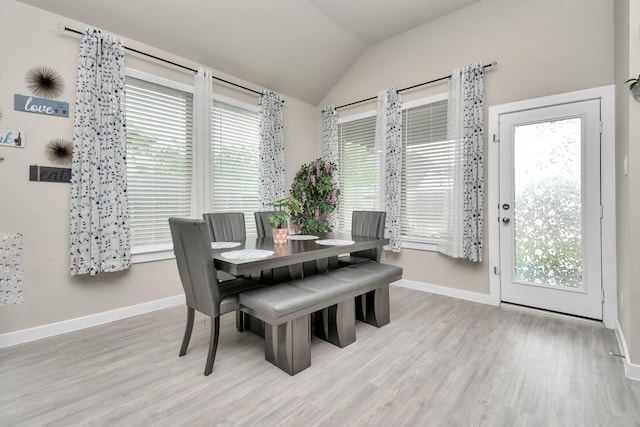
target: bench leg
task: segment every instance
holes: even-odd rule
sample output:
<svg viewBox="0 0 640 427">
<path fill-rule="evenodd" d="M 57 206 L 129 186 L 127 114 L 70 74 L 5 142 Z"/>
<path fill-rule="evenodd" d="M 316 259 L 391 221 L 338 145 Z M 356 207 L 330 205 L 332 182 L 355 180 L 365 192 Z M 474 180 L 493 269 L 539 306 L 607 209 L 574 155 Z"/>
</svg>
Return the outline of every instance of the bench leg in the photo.
<svg viewBox="0 0 640 427">
<path fill-rule="evenodd" d="M 300 317 L 279 325 L 272 325 L 265 322 L 265 359 L 278 367 L 290 375 L 294 375 L 310 366 L 311 364 L 311 355 L 310 348 L 311 344 L 309 315 Z"/>
<path fill-rule="evenodd" d="M 245 330 L 245 321 L 244 314 L 245 313 L 240 310 L 236 310 L 236 327 L 239 333 L 240 332 L 244 332 Z"/>
<path fill-rule="evenodd" d="M 242 325 L 244 331 L 249 331 L 259 336 L 264 338 L 265 334 L 265 329 L 264 322 L 257 318 L 246 313 L 242 312 Z"/>
<path fill-rule="evenodd" d="M 337 346 L 342 348 L 348 346 L 356 341 L 355 330 L 355 299 L 350 299 L 329 307 L 316 313 L 315 320 L 315 335 L 320 338 Z"/>
<path fill-rule="evenodd" d="M 365 295 L 359 295 L 355 297 L 355 316 L 356 320 L 362 321 L 366 321 L 366 300 Z"/>
<path fill-rule="evenodd" d="M 358 305 L 357 309 L 357 319 L 377 327 L 384 326 L 390 322 L 389 293 L 389 285 L 387 284 L 382 287 L 376 289 L 361 296 L 361 304 Z"/>
</svg>

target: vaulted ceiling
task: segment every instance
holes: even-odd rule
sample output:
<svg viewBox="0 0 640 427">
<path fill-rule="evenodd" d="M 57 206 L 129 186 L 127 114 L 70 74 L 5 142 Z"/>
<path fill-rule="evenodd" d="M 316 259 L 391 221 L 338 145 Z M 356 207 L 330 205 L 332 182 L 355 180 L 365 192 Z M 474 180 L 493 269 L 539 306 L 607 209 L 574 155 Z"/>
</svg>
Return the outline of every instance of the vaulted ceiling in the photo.
<svg viewBox="0 0 640 427">
<path fill-rule="evenodd" d="M 369 46 L 481 0 L 187 0 L 18 0 L 23 3 L 38 7 L 130 39 L 139 41 L 311 104 L 316 106 L 340 78 Z"/>
</svg>

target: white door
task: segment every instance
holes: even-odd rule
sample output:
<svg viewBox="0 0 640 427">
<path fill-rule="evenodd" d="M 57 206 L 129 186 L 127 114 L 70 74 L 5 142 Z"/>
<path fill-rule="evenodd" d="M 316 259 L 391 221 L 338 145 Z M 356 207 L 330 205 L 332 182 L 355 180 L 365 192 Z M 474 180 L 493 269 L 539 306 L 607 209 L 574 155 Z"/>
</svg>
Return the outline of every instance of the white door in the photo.
<svg viewBox="0 0 640 427">
<path fill-rule="evenodd" d="M 500 284 L 502 301 L 595 319 L 602 319 L 601 248 L 600 145 L 600 99 L 535 108 L 499 115 L 500 165 L 499 220 L 500 248 Z"/>
</svg>

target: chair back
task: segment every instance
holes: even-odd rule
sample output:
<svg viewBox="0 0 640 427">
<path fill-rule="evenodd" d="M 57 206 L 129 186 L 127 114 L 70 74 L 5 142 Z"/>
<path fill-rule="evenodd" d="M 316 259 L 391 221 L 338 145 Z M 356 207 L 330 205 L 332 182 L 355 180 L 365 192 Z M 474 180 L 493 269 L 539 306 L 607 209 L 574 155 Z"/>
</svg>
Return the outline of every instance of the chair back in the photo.
<svg viewBox="0 0 640 427">
<path fill-rule="evenodd" d="M 383 238 L 384 236 L 386 216 L 386 212 L 382 211 L 353 211 L 352 216 L 352 224 L 351 231 L 353 235 L 371 237 Z M 350 253 L 353 256 L 368 258 L 378 262 L 380 261 L 381 253 L 382 248 L 376 248 Z"/>
<path fill-rule="evenodd" d="M 207 224 L 203 220 L 179 218 L 168 218 L 173 242 L 174 252 L 182 285 L 184 289 L 187 306 L 212 317 L 220 316 L 220 294 L 211 248 L 211 241 Z"/>
<path fill-rule="evenodd" d="M 272 230 L 268 222 L 268 217 L 275 211 L 260 211 L 258 212 L 254 212 L 255 222 L 256 224 L 257 234 L 259 238 L 266 237 L 270 237 L 273 235 Z"/>
<path fill-rule="evenodd" d="M 245 218 L 244 213 L 240 212 L 208 213 L 203 214 L 203 219 L 208 225 L 209 231 L 212 241 L 217 242 L 245 240 L 246 236 Z"/>
</svg>

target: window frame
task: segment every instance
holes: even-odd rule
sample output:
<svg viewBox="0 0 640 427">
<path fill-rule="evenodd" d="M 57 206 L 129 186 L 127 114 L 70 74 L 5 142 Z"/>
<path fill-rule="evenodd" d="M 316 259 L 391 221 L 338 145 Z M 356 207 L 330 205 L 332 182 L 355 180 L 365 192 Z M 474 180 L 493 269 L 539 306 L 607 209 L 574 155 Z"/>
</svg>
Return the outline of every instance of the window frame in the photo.
<svg viewBox="0 0 640 427">
<path fill-rule="evenodd" d="M 438 243 L 435 239 L 431 239 L 422 237 L 402 235 L 401 238 L 401 244 L 403 248 L 437 252 L 438 248 Z M 438 94 L 402 103 L 401 111 L 434 103 L 448 99 L 448 94 L 445 92 Z M 338 125 L 371 117 L 376 116 L 377 112 L 373 109 L 347 116 L 338 118 Z M 404 170 L 403 174 L 407 172 Z"/>
<path fill-rule="evenodd" d="M 257 114 L 259 121 L 260 106 L 252 104 L 224 95 L 213 93 L 213 102 L 218 102 L 237 108 L 249 111 Z M 252 228 L 251 226 L 247 226 L 247 237 L 257 237 L 257 232 L 249 232 Z M 253 216 L 249 215 L 245 212 L 245 222 L 249 221 L 253 221 Z M 259 134 L 258 137 L 258 153 L 259 153 L 260 147 Z M 213 145 L 213 128 L 212 130 L 212 138 L 211 145 Z M 211 196 L 211 204 L 213 207 L 213 196 Z M 259 191 L 259 185 L 256 189 L 256 195 Z M 256 211 L 261 210 L 257 206 Z M 213 175 L 213 165 L 211 171 Z M 233 212 L 237 212 L 239 210 L 233 210 Z M 212 110 L 212 117 L 213 115 L 213 108 Z M 259 160 L 259 154 L 258 155 L 258 162 Z M 213 127 L 213 121 L 211 126 Z"/>
<path fill-rule="evenodd" d="M 131 256 L 132 264 L 174 259 L 173 245 L 169 243 L 164 244 L 150 245 L 131 247 Z M 194 93 L 194 89 L 193 85 L 186 84 L 128 67 L 125 70 L 125 76 L 142 80 L 192 94 Z M 212 95 L 213 100 L 255 112 L 259 112 L 259 106 L 255 105 L 224 95 L 214 92 Z"/>
<path fill-rule="evenodd" d="M 171 259 L 175 257 L 172 243 L 163 244 L 136 246 L 131 246 L 131 260 L 132 264 Z M 125 72 L 126 76 L 167 87 L 177 90 L 193 94 L 193 86 L 168 79 L 132 68 L 126 67 Z"/>
</svg>

